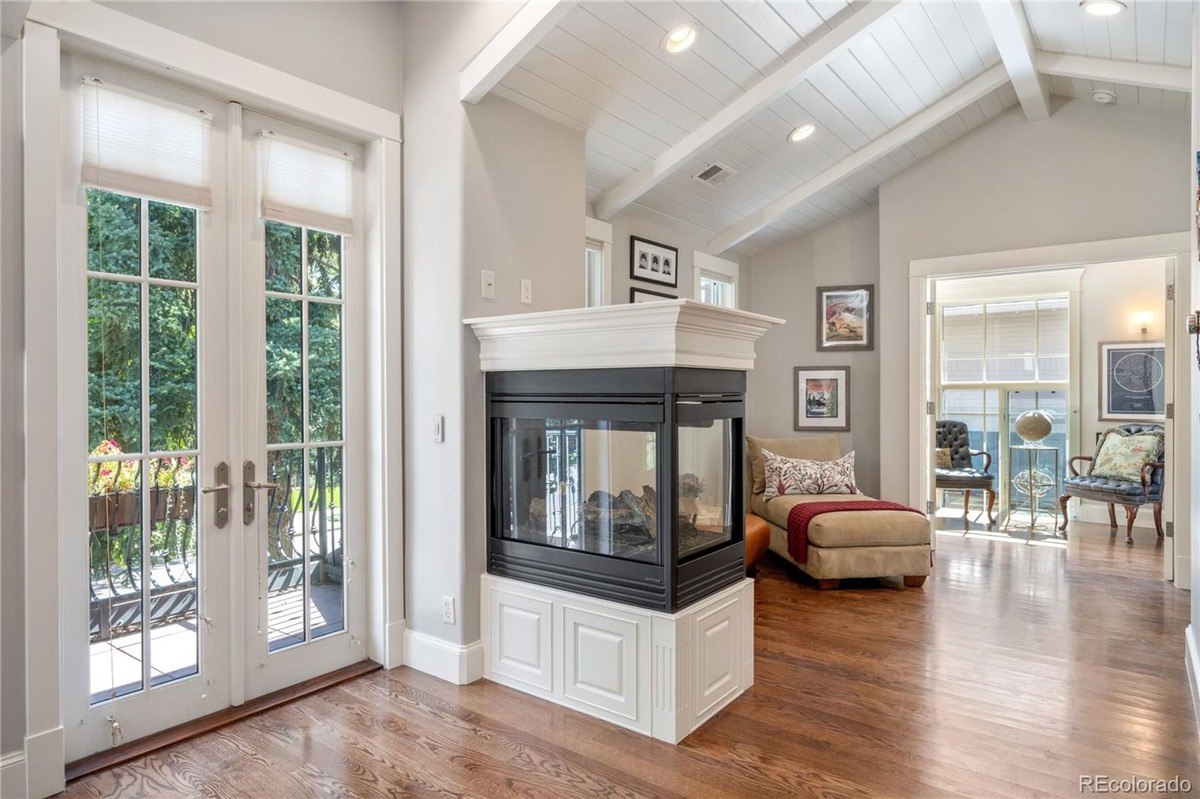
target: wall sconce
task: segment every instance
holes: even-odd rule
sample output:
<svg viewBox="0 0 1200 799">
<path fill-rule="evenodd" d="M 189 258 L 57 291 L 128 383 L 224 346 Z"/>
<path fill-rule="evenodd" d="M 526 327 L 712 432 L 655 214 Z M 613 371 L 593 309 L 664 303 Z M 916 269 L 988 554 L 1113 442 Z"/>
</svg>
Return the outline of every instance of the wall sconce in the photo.
<svg viewBox="0 0 1200 799">
<path fill-rule="evenodd" d="M 1151 333 L 1155 322 L 1155 315 L 1149 311 L 1139 311 L 1132 314 L 1129 319 L 1129 326 L 1131 335 L 1146 337 Z"/>
</svg>

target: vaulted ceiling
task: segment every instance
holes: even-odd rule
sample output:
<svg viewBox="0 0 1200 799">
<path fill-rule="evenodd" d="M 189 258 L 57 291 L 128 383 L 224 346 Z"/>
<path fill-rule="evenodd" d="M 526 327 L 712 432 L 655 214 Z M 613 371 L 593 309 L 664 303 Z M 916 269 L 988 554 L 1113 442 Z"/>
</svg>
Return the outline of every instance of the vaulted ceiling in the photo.
<svg viewBox="0 0 1200 799">
<path fill-rule="evenodd" d="M 463 73 L 464 99 L 475 100 L 489 91 L 585 132 L 588 200 L 602 218 L 633 211 L 710 244 L 710 251 L 751 255 L 869 205 L 881 182 L 1019 102 L 1029 120 L 1045 118 L 1049 94 L 1089 98 L 1096 88 L 1115 92 L 1116 102 L 1183 111 L 1188 105 L 1192 5 L 1188 1 L 1136 0 L 1124 13 L 1102 19 L 1086 13 L 1075 0 L 965 0 L 954 2 L 806 0 L 730 2 L 660 2 L 530 3 Z M 662 46 L 665 33 L 686 22 L 698 31 L 692 47 L 672 55 Z M 693 177 L 715 163 L 733 171 L 719 186 L 702 183 Z M 803 123 L 814 123 L 816 132 L 801 142 L 789 142 L 789 134 Z"/>
</svg>

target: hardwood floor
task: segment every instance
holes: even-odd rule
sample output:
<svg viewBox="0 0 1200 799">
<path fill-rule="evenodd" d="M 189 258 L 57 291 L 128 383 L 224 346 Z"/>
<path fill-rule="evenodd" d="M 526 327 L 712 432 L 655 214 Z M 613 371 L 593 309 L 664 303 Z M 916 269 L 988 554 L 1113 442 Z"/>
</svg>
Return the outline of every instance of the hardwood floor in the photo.
<svg viewBox="0 0 1200 799">
<path fill-rule="evenodd" d="M 773 558 L 761 569 L 756 587 L 755 687 L 675 748 L 487 682 L 457 687 L 407 669 L 374 673 L 68 786 L 69 797 L 539 797 L 1059 797 L 1079 794 L 1078 775 L 1183 777 L 1200 786 L 1197 734 L 1183 663 L 1183 633 L 1188 617 L 1188 594 L 1158 580 L 1162 554 L 1151 530 L 1131 547 L 1099 525 L 1073 525 L 1065 548 L 940 534 L 935 572 L 922 589 L 901 588 L 899 582 L 849 581 L 836 591 L 820 591 Z"/>
</svg>

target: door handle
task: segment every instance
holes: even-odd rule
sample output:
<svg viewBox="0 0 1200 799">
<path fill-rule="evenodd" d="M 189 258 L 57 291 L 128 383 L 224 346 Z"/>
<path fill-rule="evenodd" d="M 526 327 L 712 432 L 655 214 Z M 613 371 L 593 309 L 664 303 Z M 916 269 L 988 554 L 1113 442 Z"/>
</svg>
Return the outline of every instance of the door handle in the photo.
<svg viewBox="0 0 1200 799">
<path fill-rule="evenodd" d="M 228 524 L 229 510 L 229 496 L 230 492 L 229 477 L 229 467 L 226 461 L 221 461 L 214 466 L 214 485 L 201 487 L 201 494 L 214 494 L 214 524 L 219 529 L 223 528 Z"/>
<path fill-rule="evenodd" d="M 270 490 L 280 488 L 279 484 L 271 482 L 260 482 L 256 480 L 256 468 L 253 460 L 246 460 L 243 464 L 243 511 L 243 524 L 248 525 L 253 523 L 256 515 L 258 498 L 257 491 L 265 489 Z"/>
</svg>

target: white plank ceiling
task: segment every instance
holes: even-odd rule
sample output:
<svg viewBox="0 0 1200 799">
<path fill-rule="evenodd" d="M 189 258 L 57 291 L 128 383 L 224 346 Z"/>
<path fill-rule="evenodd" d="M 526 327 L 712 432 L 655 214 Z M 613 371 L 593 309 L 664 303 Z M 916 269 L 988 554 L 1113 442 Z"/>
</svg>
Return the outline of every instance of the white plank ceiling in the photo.
<svg viewBox="0 0 1200 799">
<path fill-rule="evenodd" d="M 592 2 L 579 4 L 510 71 L 494 92 L 586 132 L 587 200 L 592 202 L 675 143 L 819 36 L 848 4 L 842 0 L 732 1 L 720 2 Z M 1001 61 L 976 0 L 907 3 L 855 40 L 783 97 L 735 129 L 631 205 L 627 211 L 654 219 L 686 236 L 705 241 L 832 166 Z M 1190 65 L 1190 3 L 1159 0 L 1131 3 L 1130 11 L 1105 21 L 1081 13 L 1076 0 L 1030 0 L 1024 4 L 1038 50 L 1177 66 Z M 955 114 L 914 141 L 806 201 L 729 252 L 747 257 L 874 203 L 879 183 L 1017 103 L 1015 92 L 1007 84 Z M 1049 81 L 1054 94 L 1089 97 L 1094 87 L 1115 89 L 1119 102 L 1184 110 L 1189 99 L 1182 93 L 1055 77 Z M 696 44 L 683 54 L 669 55 L 659 47 L 665 32 L 683 21 L 699 25 Z M 737 172 L 716 188 L 691 177 L 716 161 Z M 799 145 L 786 141 L 791 129 L 811 120 L 817 132 Z"/>
</svg>

